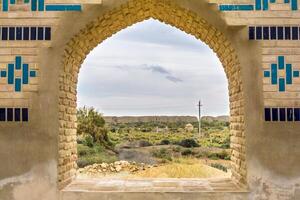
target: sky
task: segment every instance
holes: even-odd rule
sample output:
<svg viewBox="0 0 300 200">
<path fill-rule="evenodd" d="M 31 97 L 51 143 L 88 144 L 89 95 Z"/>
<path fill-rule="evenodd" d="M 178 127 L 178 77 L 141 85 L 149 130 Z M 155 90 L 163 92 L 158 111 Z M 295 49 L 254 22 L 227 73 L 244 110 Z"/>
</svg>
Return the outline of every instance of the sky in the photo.
<svg viewBox="0 0 300 200">
<path fill-rule="evenodd" d="M 100 44 L 89 54 L 82 65 L 79 75 L 78 90 L 78 107 L 86 106 L 95 108 L 106 116 L 132 116 L 155 115 L 185 115 L 198 116 L 198 109 L 197 104 L 200 99 L 202 103 L 202 115 L 218 116 L 219 115 L 229 115 L 229 108 L 228 85 L 224 70 L 217 56 L 206 44 L 187 34 L 173 27 L 152 19 L 131 26 L 117 33 Z"/>
</svg>

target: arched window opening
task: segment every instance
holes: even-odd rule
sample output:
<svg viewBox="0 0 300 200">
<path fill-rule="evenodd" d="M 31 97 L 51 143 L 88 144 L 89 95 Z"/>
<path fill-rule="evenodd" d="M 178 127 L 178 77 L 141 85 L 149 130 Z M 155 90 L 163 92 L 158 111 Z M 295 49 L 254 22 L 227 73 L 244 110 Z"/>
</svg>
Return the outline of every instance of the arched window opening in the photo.
<svg viewBox="0 0 300 200">
<path fill-rule="evenodd" d="M 205 44 L 191 35 L 185 33 L 173 27 L 151 19 L 124 29 L 100 44 L 87 56 L 80 70 L 78 83 L 77 118 L 77 140 L 79 177 L 151 178 L 196 178 L 231 177 L 230 157 L 231 156 L 230 143 L 228 82 L 221 64 L 216 54 Z M 201 117 L 199 131 L 199 112 Z"/>
</svg>

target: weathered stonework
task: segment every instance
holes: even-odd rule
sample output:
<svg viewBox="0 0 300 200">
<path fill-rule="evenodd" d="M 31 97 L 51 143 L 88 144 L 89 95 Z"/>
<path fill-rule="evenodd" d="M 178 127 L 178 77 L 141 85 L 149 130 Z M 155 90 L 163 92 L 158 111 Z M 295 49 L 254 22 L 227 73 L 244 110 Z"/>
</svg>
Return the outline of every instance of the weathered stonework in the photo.
<svg viewBox="0 0 300 200">
<path fill-rule="evenodd" d="M 244 145 L 245 137 L 244 130 L 243 91 L 239 62 L 234 50 L 230 43 L 222 33 L 192 12 L 177 6 L 170 1 L 144 0 L 133 0 L 109 12 L 90 23 L 68 43 L 65 52 L 64 67 L 60 77 L 60 131 L 61 139 L 64 145 L 60 145 L 59 156 L 62 161 L 58 167 L 64 169 L 59 172 L 59 180 L 63 186 L 71 181 L 75 177 L 76 139 L 76 128 L 75 123 L 76 119 L 75 115 L 76 111 L 76 92 L 79 69 L 87 54 L 100 43 L 117 32 L 133 24 L 150 18 L 151 17 L 165 23 L 176 27 L 181 30 L 194 36 L 209 45 L 215 51 L 223 65 L 224 69 L 229 81 L 229 91 L 231 116 L 232 150 L 232 168 L 233 178 L 239 183 L 246 184 L 246 172 L 245 149 L 240 148 Z"/>
<path fill-rule="evenodd" d="M 2 0 L 0 16 L 1 29 L 0 40 L 0 159 L 7 161 L 0 165 L 0 199 L 17 200 L 27 198 L 42 200 L 69 199 L 175 199 L 210 199 L 293 200 L 300 199 L 300 151 L 298 147 L 300 143 L 299 109 L 300 105 L 300 63 L 298 57 L 300 46 L 300 20 L 297 1 L 291 0 L 287 3 L 281 0 L 275 2 L 246 0 L 241 1 L 229 0 L 102 0 L 65 0 L 33 1 L 27 2 Z M 216 180 L 209 181 L 204 189 L 200 186 L 190 193 L 172 193 L 174 187 L 150 193 L 144 190 L 140 192 L 130 187 L 128 193 L 120 193 L 111 186 L 111 190 L 86 194 L 72 190 L 72 186 L 66 187 L 76 176 L 77 149 L 76 144 L 76 120 L 77 82 L 81 64 L 92 49 L 105 40 L 121 30 L 149 18 L 153 18 L 183 31 L 206 43 L 218 56 L 223 66 L 229 84 L 232 162 L 232 177 L 227 186 L 224 182 L 216 184 Z M 25 66 L 19 70 L 19 56 Z M 4 111 L 6 120 L 1 121 L 1 117 Z M 17 69 L 12 73 L 12 63 Z"/>
</svg>

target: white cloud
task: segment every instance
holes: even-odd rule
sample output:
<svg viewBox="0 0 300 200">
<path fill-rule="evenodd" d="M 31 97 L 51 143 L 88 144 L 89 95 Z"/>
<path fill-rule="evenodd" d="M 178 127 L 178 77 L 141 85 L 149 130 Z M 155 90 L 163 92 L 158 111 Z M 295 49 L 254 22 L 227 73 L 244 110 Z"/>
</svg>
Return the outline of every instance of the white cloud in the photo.
<svg viewBox="0 0 300 200">
<path fill-rule="evenodd" d="M 165 25 L 154 20 L 149 20 L 128 28 L 118 33 L 105 41 L 93 50 L 87 57 L 83 65 L 79 75 L 78 96 L 78 106 L 86 105 L 93 106 L 97 108 L 106 115 L 160 115 L 164 114 L 181 115 L 197 115 L 197 101 L 201 98 L 204 104 L 204 114 L 211 115 L 215 115 L 228 114 L 228 95 L 227 82 L 224 71 L 217 57 L 208 46 L 192 37 L 175 28 Z"/>
</svg>

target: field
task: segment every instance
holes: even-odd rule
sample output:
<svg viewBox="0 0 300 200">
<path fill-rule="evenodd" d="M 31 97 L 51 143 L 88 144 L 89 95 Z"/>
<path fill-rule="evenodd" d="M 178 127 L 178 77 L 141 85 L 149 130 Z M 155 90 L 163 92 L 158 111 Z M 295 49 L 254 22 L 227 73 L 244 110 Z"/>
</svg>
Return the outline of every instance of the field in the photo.
<svg viewBox="0 0 300 200">
<path fill-rule="evenodd" d="M 202 130 L 204 133 L 204 137 L 199 137 L 197 129 L 190 127 L 197 127 L 197 123 L 180 121 L 178 122 L 165 122 L 159 121 L 151 122 L 107 123 L 103 119 L 102 125 L 96 132 L 87 134 L 86 130 L 93 131 L 97 126 L 89 128 L 79 124 L 79 130 L 85 130 L 85 131 L 78 136 L 78 164 L 81 174 L 90 174 L 91 176 L 130 177 L 161 178 L 204 178 L 218 176 L 228 176 L 230 173 L 230 147 L 229 123 L 220 121 L 202 121 Z M 128 163 L 124 167 L 119 161 Z M 89 123 L 85 119 L 85 124 Z"/>
</svg>

